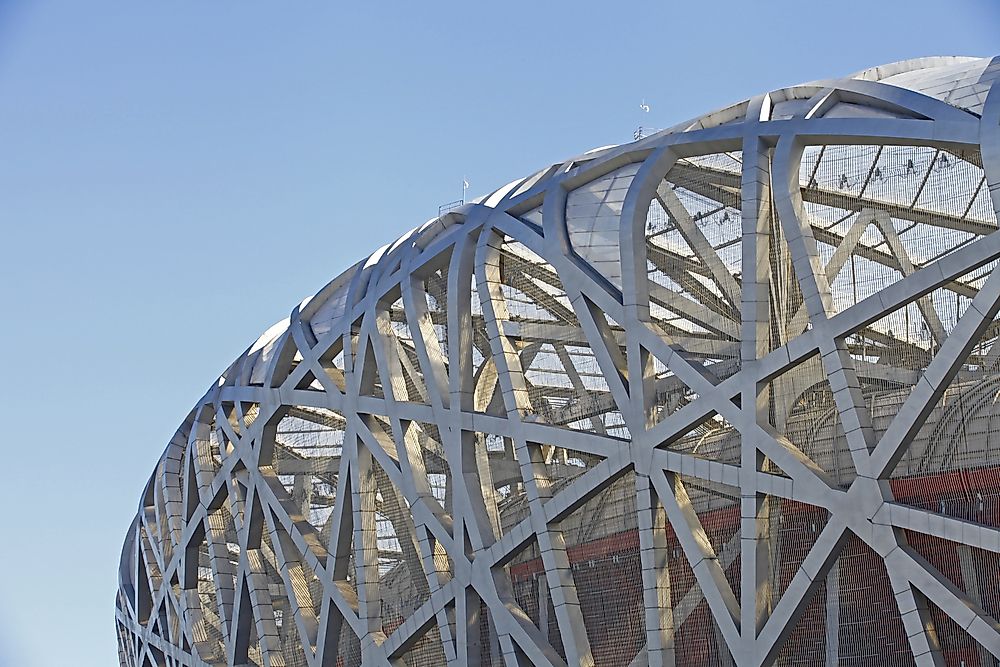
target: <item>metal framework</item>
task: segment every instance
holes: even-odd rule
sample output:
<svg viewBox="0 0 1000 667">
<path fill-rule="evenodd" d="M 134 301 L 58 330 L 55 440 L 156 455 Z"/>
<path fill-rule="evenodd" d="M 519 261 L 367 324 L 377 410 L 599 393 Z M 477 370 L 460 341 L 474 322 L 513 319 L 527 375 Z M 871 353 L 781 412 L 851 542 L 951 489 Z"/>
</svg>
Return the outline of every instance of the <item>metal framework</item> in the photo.
<svg viewBox="0 0 1000 667">
<path fill-rule="evenodd" d="M 215 382 L 180 427 L 155 468 L 123 547 L 116 612 L 121 665 L 150 665 L 560 665 L 995 664 L 1000 654 L 1000 317 L 1000 234 L 1000 85 L 1000 59 L 926 58 L 772 92 L 626 145 L 600 149 L 543 170 L 430 221 L 347 271 L 270 329 Z"/>
</svg>

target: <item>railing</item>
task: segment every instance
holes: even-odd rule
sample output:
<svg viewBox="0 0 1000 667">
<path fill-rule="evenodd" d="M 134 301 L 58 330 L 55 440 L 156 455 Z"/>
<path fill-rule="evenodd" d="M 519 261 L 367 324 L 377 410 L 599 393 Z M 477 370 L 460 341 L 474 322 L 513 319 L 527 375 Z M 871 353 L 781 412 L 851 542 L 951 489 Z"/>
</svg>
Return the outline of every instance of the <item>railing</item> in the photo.
<svg viewBox="0 0 1000 667">
<path fill-rule="evenodd" d="M 439 206 L 438 213 L 439 217 L 452 210 L 456 209 L 465 204 L 464 198 L 457 200 Z"/>
</svg>

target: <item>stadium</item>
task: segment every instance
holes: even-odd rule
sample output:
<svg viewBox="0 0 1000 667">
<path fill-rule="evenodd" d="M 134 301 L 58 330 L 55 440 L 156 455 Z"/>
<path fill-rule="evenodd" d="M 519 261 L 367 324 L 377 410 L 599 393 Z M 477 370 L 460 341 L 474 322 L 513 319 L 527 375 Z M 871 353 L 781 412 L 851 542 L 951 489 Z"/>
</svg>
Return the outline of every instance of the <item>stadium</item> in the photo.
<svg viewBox="0 0 1000 667">
<path fill-rule="evenodd" d="M 515 666 L 997 665 L 1000 639 L 1000 257 L 1000 58 L 928 57 L 770 92 L 625 144 L 596 149 L 551 166 L 435 217 L 342 273 L 265 333 L 208 387 L 157 461 L 122 550 L 115 618 L 121 665 L 384 666 Z"/>
</svg>

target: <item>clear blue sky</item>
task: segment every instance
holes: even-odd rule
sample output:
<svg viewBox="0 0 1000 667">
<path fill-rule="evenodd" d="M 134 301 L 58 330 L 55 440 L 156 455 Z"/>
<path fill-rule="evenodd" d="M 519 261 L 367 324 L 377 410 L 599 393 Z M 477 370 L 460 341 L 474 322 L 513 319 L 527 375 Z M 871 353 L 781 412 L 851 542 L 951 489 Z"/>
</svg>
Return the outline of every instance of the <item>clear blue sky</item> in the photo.
<svg viewBox="0 0 1000 667">
<path fill-rule="evenodd" d="M 660 128 L 768 89 L 925 54 L 1000 54 L 1000 9 L 994 0 L 782 2 L 575 2 L 437 3 L 0 1 L 0 280 L 3 473 L 0 496 L 0 665 L 104 667 L 116 662 L 113 611 L 120 543 L 152 466 L 182 418 L 211 382 L 259 333 L 353 262 L 435 214 L 438 205 L 460 197 L 463 175 L 475 196 L 588 147 L 627 141 L 638 123 Z M 643 98 L 653 107 L 646 118 L 637 110 Z"/>
</svg>

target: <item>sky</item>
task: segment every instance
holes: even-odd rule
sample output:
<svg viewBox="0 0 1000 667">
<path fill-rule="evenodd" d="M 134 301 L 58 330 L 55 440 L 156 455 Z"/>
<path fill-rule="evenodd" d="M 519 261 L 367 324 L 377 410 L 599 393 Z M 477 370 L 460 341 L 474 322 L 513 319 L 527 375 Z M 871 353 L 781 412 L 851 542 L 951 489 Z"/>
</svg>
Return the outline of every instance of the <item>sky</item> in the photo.
<svg viewBox="0 0 1000 667">
<path fill-rule="evenodd" d="M 0 311 L 5 321 L 0 330 L 0 424 L 4 467 L 0 499 L 0 666 L 115 665 L 114 601 L 121 543 L 144 485 L 168 439 L 209 384 L 265 329 L 360 258 L 435 215 L 439 205 L 461 198 L 464 178 L 473 197 L 593 147 L 628 141 L 639 124 L 660 129 L 760 92 L 920 55 L 1000 55 L 1000 5 L 995 0 L 754 2 L 352 2 L 187 2 L 0 0 Z"/>
</svg>

